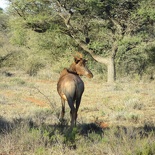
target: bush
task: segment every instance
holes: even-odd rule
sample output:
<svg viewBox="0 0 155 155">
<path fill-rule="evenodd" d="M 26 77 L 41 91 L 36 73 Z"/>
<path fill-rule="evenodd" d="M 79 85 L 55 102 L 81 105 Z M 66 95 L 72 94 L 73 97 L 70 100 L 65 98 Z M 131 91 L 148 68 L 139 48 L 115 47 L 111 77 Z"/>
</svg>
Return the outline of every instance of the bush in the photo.
<svg viewBox="0 0 155 155">
<path fill-rule="evenodd" d="M 27 67 L 27 71 L 26 72 L 31 76 L 36 76 L 38 71 L 44 67 L 45 66 L 42 62 L 35 60 L 37 61 L 32 61 L 26 65 L 29 65 Z"/>
</svg>

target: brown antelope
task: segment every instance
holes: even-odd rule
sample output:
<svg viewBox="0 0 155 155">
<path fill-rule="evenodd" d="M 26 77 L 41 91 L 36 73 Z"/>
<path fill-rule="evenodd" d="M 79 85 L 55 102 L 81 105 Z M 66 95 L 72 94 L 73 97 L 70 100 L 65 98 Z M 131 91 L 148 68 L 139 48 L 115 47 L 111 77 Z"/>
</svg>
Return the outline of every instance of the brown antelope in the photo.
<svg viewBox="0 0 155 155">
<path fill-rule="evenodd" d="M 71 126 L 76 126 L 77 113 L 78 111 L 81 100 L 82 95 L 84 91 L 84 83 L 81 79 L 80 76 L 84 76 L 83 75 L 89 78 L 92 78 L 93 76 L 93 75 L 90 70 L 86 67 L 86 61 L 88 60 L 83 59 L 82 54 L 78 53 L 80 55 L 78 56 L 74 56 L 74 61 L 71 65 L 69 69 L 65 69 L 61 72 L 60 77 L 57 84 L 57 90 L 61 98 L 62 107 L 61 118 L 63 120 L 65 112 L 65 101 L 67 101 L 71 110 L 70 112 L 71 120 Z M 75 107 L 74 105 L 75 102 Z"/>
</svg>

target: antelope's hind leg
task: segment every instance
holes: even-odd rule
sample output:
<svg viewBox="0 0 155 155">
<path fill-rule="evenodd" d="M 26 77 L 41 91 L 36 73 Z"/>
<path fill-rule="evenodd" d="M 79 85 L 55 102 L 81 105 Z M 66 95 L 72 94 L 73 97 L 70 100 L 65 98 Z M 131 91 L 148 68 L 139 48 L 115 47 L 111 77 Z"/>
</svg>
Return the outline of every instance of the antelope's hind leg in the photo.
<svg viewBox="0 0 155 155">
<path fill-rule="evenodd" d="M 62 97 L 61 99 L 62 108 L 61 115 L 61 119 L 60 117 L 61 124 L 64 120 L 65 110 L 65 101 Z"/>
<path fill-rule="evenodd" d="M 76 110 L 74 106 L 74 100 L 72 98 L 68 98 L 68 104 L 71 110 L 70 110 L 71 124 L 72 128 L 75 124 L 76 112 Z"/>
<path fill-rule="evenodd" d="M 76 99 L 76 105 L 75 118 L 75 127 L 76 125 L 76 121 L 78 116 L 77 112 L 78 114 L 78 110 L 80 105 L 81 99 L 81 95 L 80 97 Z"/>
</svg>

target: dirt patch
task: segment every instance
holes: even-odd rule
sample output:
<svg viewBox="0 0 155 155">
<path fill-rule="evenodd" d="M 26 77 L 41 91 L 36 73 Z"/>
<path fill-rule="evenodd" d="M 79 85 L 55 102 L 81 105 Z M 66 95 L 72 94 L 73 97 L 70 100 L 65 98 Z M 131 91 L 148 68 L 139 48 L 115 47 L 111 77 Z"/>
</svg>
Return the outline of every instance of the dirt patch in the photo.
<svg viewBox="0 0 155 155">
<path fill-rule="evenodd" d="M 45 102 L 40 100 L 33 97 L 26 97 L 25 100 L 33 103 L 39 106 L 44 107 L 49 107 L 49 105 Z"/>
<path fill-rule="evenodd" d="M 14 96 L 15 94 L 13 92 L 9 91 L 8 90 L 5 94 L 5 96 L 10 97 Z"/>
</svg>

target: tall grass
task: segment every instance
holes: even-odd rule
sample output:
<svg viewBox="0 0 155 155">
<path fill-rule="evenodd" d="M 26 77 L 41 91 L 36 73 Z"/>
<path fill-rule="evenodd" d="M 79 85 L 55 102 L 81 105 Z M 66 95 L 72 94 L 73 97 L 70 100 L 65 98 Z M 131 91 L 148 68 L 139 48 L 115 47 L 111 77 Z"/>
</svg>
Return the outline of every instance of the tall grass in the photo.
<svg viewBox="0 0 155 155">
<path fill-rule="evenodd" d="M 67 125 L 62 126 L 61 124 L 56 124 L 52 125 L 44 124 L 44 123 L 35 125 L 37 124 L 30 119 L 19 119 L 12 122 L 8 122 L 1 118 L 0 123 L 2 128 L 0 134 L 1 138 L 0 139 L 0 154 L 20 154 L 18 155 L 26 154 L 43 155 L 47 155 L 74 154 L 85 155 L 83 154 L 98 155 L 102 154 L 115 155 L 153 155 L 155 152 L 155 132 L 154 134 L 155 128 L 153 127 L 136 128 L 128 127 L 130 128 L 124 127 L 115 127 L 108 129 L 102 129 L 95 124 L 87 124 L 79 125 L 72 129 Z"/>
</svg>

